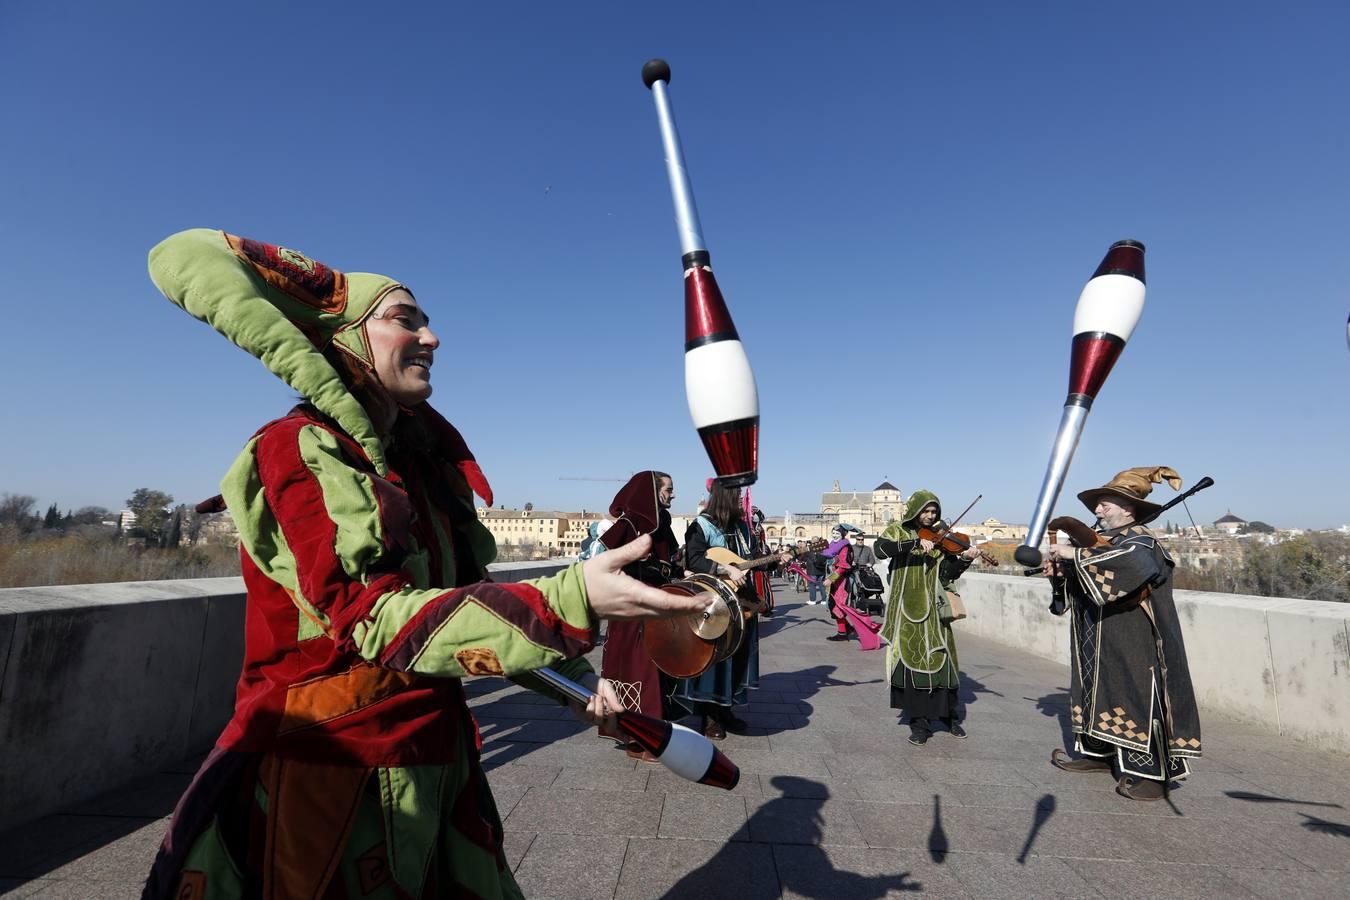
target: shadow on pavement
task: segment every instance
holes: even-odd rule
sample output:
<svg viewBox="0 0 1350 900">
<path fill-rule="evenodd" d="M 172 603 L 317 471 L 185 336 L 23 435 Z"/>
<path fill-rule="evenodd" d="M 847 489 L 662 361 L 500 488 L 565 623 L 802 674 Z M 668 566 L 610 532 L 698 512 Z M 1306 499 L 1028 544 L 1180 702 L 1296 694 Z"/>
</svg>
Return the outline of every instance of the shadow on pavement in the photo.
<svg viewBox="0 0 1350 900">
<path fill-rule="evenodd" d="M 1045 824 L 1051 818 L 1056 808 L 1056 800 L 1053 794 L 1045 794 L 1038 802 L 1035 812 L 1033 823 L 1020 854 L 1017 859 L 1018 863 L 1024 865 L 1037 836 Z"/>
<path fill-rule="evenodd" d="M 1300 800 L 1244 791 L 1224 791 L 1225 795 L 1231 798 L 1256 803 L 1274 803 L 1304 805 L 1322 807 L 1327 807 L 1339 809 L 1344 808 L 1341 804 L 1326 802 Z"/>
<path fill-rule="evenodd" d="M 1323 834 L 1330 834 L 1345 838 L 1350 838 L 1350 825 L 1333 822 L 1314 817 L 1304 813 L 1300 813 L 1306 821 L 1301 823 L 1301 827 L 1310 831 Z"/>
<path fill-rule="evenodd" d="M 1074 743 L 1074 738 L 1069 711 L 1069 688 L 1059 688 L 1057 693 L 1050 693 L 1034 699 L 1037 710 L 1041 715 L 1057 719 L 1060 726 L 1063 743 L 1066 748 L 1071 748 Z M 1032 697 L 1024 697 L 1025 700 L 1032 701 Z"/>
<path fill-rule="evenodd" d="M 934 800 L 933 824 L 930 830 L 927 847 L 931 858 L 936 864 L 942 864 L 945 860 L 945 856 L 950 848 L 950 844 L 942 824 L 940 796 L 935 794 Z"/>
<path fill-rule="evenodd" d="M 913 880 L 908 872 L 877 875 L 862 875 L 836 868 L 825 849 L 819 846 L 824 836 L 823 806 L 828 797 L 828 789 L 820 783 L 794 776 L 775 776 L 770 783 L 786 795 L 770 801 L 759 808 L 746 824 L 752 840 L 768 839 L 787 853 L 774 853 L 780 893 L 801 897 L 834 899 L 842 897 L 870 900 L 884 897 L 895 891 L 923 891 L 923 884 Z M 666 900 L 679 900 L 725 896 L 727 873 L 742 863 L 737 848 L 746 845 L 730 841 L 704 865 L 686 875 L 665 894 Z M 772 839 L 790 836 L 790 842 Z"/>
</svg>

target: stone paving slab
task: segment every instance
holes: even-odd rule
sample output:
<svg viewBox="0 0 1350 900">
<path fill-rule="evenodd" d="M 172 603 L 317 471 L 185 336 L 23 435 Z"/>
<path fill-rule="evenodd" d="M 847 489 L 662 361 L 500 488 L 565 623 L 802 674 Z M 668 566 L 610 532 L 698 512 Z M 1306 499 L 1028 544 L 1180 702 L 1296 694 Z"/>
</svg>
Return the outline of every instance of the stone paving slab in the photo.
<svg viewBox="0 0 1350 900">
<path fill-rule="evenodd" d="M 1195 775 L 1161 803 L 1135 803 L 1118 796 L 1109 776 L 1067 774 L 1048 765 L 1049 751 L 1066 739 L 1068 669 L 958 632 L 968 741 L 939 732 L 924 747 L 912 747 L 889 702 L 880 655 L 823 639 L 833 631 L 824 608 L 807 606 L 787 591 L 775 619 L 762 622 L 761 685 L 742 714 L 752 728 L 720 745 L 742 770 L 741 783 L 728 793 L 685 782 L 658 765 L 639 763 L 549 702 L 502 679 L 472 679 L 465 687 L 485 739 L 484 760 L 506 831 L 505 854 L 528 898 L 881 898 L 923 894 L 945 897 L 1350 897 L 1350 757 L 1316 751 L 1237 721 L 1205 717 L 1206 757 L 1195 763 Z M 136 898 L 176 798 L 201 760 L 197 757 L 79 807 L 0 837 L 0 896 Z"/>
</svg>

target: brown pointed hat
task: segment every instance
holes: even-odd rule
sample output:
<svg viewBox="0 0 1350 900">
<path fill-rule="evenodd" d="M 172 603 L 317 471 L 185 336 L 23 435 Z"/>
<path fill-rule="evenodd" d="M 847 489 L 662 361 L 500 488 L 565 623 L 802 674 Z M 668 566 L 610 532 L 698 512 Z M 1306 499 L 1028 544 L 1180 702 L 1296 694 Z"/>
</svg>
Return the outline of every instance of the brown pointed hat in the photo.
<svg viewBox="0 0 1350 900">
<path fill-rule="evenodd" d="M 1134 517 L 1136 521 L 1144 520 L 1161 509 L 1161 505 L 1146 500 L 1152 489 L 1153 484 L 1159 484 L 1165 481 L 1175 490 L 1180 489 L 1182 482 L 1181 476 L 1173 468 L 1162 466 L 1132 468 L 1119 472 L 1104 486 L 1079 492 L 1078 498 L 1090 511 L 1094 511 L 1097 504 L 1102 498 L 1124 500 L 1135 510 Z"/>
</svg>

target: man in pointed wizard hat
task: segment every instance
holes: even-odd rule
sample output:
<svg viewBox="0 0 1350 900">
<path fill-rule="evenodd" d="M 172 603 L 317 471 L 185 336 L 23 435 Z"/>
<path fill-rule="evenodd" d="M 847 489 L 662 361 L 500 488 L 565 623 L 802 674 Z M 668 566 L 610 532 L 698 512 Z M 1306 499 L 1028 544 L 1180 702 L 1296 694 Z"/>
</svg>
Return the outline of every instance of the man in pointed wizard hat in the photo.
<svg viewBox="0 0 1350 900">
<path fill-rule="evenodd" d="M 1201 755 L 1200 725 L 1182 634 L 1172 594 L 1173 560 L 1145 525 L 1162 507 L 1148 500 L 1153 484 L 1166 481 L 1176 490 L 1182 485 L 1178 472 L 1162 466 L 1126 469 L 1102 487 L 1083 491 L 1077 496 L 1098 519 L 1096 529 L 1074 529 L 1071 544 L 1052 544 L 1047 566 L 1054 592 L 1053 613 L 1071 612 L 1072 682 L 1070 712 L 1078 760 L 1057 749 L 1051 754 L 1054 765 L 1069 772 L 1115 772 L 1118 793 L 1133 800 L 1156 800 L 1165 797 L 1169 782 L 1190 775 L 1189 759 Z"/>
</svg>

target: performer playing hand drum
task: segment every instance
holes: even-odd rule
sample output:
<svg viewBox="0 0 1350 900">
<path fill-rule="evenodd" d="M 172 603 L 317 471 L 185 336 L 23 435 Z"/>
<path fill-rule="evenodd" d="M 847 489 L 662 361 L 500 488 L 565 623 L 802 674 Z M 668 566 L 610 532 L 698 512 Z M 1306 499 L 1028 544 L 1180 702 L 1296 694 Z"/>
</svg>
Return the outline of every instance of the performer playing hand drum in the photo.
<svg viewBox="0 0 1350 900">
<path fill-rule="evenodd" d="M 1056 748 L 1051 762 L 1068 772 L 1118 771 L 1117 793 L 1135 800 L 1156 800 L 1165 796 L 1168 780 L 1180 780 L 1190 775 L 1189 758 L 1201 756 L 1200 724 L 1181 630 L 1172 595 L 1173 560 L 1139 519 L 1148 519 L 1160 506 L 1146 500 L 1154 484 L 1167 480 L 1175 490 L 1181 486 L 1179 474 L 1167 467 L 1138 467 L 1118 473 L 1106 486 L 1081 492 L 1077 497 L 1099 518 L 1097 546 L 1051 545 L 1047 565 L 1056 599 L 1051 609 L 1061 615 L 1066 605 L 1071 613 L 1072 675 L 1070 717 L 1079 759 L 1072 759 Z"/>
<path fill-rule="evenodd" d="M 643 534 L 652 535 L 652 552 L 646 559 L 628 565 L 623 571 L 647 584 L 658 586 L 669 581 L 678 544 L 671 528 L 670 507 L 675 496 L 672 476 L 664 472 L 648 470 L 635 474 L 615 496 L 608 512 L 617 518 L 612 526 L 591 547 L 592 554 L 623 546 Z M 655 718 L 666 718 L 665 699 L 674 688 L 675 680 L 659 670 L 642 644 L 642 624 L 637 621 L 614 622 L 608 625 L 602 660 L 602 674 L 613 683 L 626 707 Z M 628 755 L 645 762 L 656 762 L 656 758 L 635 743 L 628 747 Z"/>
<path fill-rule="evenodd" d="M 731 709 L 748 701 L 747 688 L 759 686 L 758 615 L 746 618 L 744 635 L 736 651 L 728 658 L 716 663 L 697 677 L 680 679 L 671 699 L 690 713 L 700 715 L 702 734 L 713 740 L 723 740 L 728 729 L 737 732 L 746 730 L 747 723 L 735 716 Z M 737 567 L 715 562 L 706 554 L 711 547 L 722 547 L 745 559 L 751 557 L 751 540 L 749 527 L 742 517 L 739 490 L 714 479 L 711 483 L 707 508 L 688 525 L 685 540 L 685 568 L 691 571 L 724 577 L 735 587 L 743 602 L 755 607 L 758 603 L 750 573 Z"/>
</svg>

